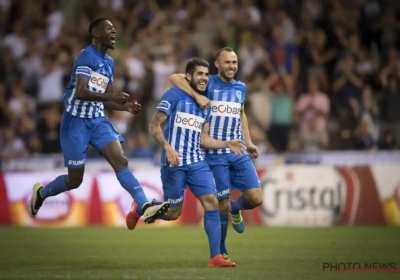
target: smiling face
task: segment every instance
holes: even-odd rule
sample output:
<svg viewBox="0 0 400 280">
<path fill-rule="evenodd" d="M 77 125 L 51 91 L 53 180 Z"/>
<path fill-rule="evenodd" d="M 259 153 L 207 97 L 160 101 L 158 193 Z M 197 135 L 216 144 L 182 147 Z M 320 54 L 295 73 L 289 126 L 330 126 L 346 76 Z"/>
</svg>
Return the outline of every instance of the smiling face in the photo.
<svg viewBox="0 0 400 280">
<path fill-rule="evenodd" d="M 116 32 L 115 28 L 111 22 L 107 20 L 102 20 L 104 21 L 100 22 L 96 28 L 95 33 L 95 37 L 99 39 L 100 43 L 105 47 L 109 49 L 115 49 Z"/>
<path fill-rule="evenodd" d="M 238 70 L 238 62 L 237 55 L 232 51 L 222 51 L 217 59 L 215 63 L 215 65 L 218 69 L 218 70 L 219 75 L 227 82 L 231 82 Z"/>
<path fill-rule="evenodd" d="M 209 79 L 209 71 L 207 67 L 203 66 L 197 66 L 195 69 L 194 73 L 192 75 L 188 74 L 187 75 L 188 81 L 189 79 L 190 86 L 198 92 L 200 93 L 204 93 L 207 87 L 207 86 Z"/>
</svg>

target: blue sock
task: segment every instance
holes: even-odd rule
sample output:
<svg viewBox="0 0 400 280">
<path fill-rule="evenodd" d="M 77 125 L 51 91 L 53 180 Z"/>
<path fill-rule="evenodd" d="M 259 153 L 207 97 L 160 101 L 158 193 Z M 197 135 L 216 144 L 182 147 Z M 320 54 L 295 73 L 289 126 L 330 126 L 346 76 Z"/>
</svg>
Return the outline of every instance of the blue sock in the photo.
<svg viewBox="0 0 400 280">
<path fill-rule="evenodd" d="M 228 229 L 228 215 L 226 215 L 220 214 L 221 233 L 221 239 L 220 248 L 221 254 L 227 253 L 227 249 L 225 243 L 226 238 Z"/>
<path fill-rule="evenodd" d="M 126 168 L 115 173 L 120 183 L 125 190 L 129 192 L 129 193 L 136 202 L 138 204 L 138 208 L 142 209 L 142 208 L 144 204 L 149 203 L 143 190 L 139 182 L 128 168 Z"/>
<path fill-rule="evenodd" d="M 219 211 L 217 210 L 206 210 L 204 213 L 204 228 L 208 237 L 210 252 L 210 256 L 211 258 L 222 253 L 220 251 L 221 233 L 221 227 L 219 215 Z"/>
<path fill-rule="evenodd" d="M 60 175 L 52 181 L 47 185 L 42 187 L 39 192 L 41 197 L 44 199 L 48 197 L 55 196 L 59 194 L 68 190 L 66 183 L 66 179 L 67 175 Z"/>
<path fill-rule="evenodd" d="M 236 200 L 232 200 L 230 203 L 231 209 L 231 213 L 236 214 L 241 210 L 253 209 L 254 207 L 245 199 L 243 195 L 242 195 Z"/>
</svg>

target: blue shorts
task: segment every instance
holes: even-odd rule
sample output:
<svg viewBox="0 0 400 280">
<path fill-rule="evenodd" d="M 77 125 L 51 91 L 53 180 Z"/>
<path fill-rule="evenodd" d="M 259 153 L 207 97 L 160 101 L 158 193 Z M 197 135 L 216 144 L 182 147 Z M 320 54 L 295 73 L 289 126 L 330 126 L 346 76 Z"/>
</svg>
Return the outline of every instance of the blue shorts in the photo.
<svg viewBox="0 0 400 280">
<path fill-rule="evenodd" d="M 162 166 L 161 169 L 161 178 L 163 186 L 164 197 L 164 201 L 168 201 L 172 207 L 180 206 L 183 202 L 184 192 L 187 186 L 196 197 L 209 194 L 213 194 L 216 195 L 216 188 L 212 172 L 206 162 L 205 160 L 188 165 L 176 167 Z"/>
<path fill-rule="evenodd" d="M 64 112 L 61 126 L 60 139 L 64 160 L 65 167 L 72 168 L 82 168 L 85 164 L 86 152 L 90 143 L 98 152 L 109 143 L 117 140 L 122 143 L 124 141 L 122 137 L 112 124 L 106 117 L 88 118 L 81 118 L 73 116 L 69 112 Z"/>
<path fill-rule="evenodd" d="M 206 160 L 213 174 L 217 188 L 217 197 L 219 201 L 230 197 L 230 189 L 242 191 L 254 188 L 260 187 L 260 182 L 256 170 L 252 161 L 248 155 L 235 155 L 234 153 L 227 154 L 206 154 Z"/>
</svg>

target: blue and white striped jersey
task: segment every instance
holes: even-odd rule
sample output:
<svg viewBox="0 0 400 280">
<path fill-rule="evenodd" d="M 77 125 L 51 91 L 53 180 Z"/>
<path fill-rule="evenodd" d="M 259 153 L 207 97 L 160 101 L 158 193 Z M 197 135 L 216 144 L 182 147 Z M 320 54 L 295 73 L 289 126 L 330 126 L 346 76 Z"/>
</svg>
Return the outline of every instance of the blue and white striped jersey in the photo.
<svg viewBox="0 0 400 280">
<path fill-rule="evenodd" d="M 164 135 L 169 144 L 182 156 L 181 161 L 179 166 L 187 165 L 204 160 L 204 156 L 201 146 L 201 133 L 204 123 L 209 122 L 210 109 L 202 110 L 198 105 L 195 100 L 186 94 L 181 90 L 177 88 L 170 88 L 163 96 L 156 109 L 167 114 L 168 118 L 164 126 Z M 161 160 L 161 165 L 168 165 L 165 149 L 163 150 Z"/>
<path fill-rule="evenodd" d="M 244 137 L 242 131 L 241 118 L 241 111 L 244 105 L 246 94 L 246 85 L 242 82 L 234 80 L 229 84 L 224 82 L 216 75 L 209 75 L 209 83 L 207 89 L 207 96 L 210 100 L 211 104 L 210 130 L 209 134 L 212 138 L 223 141 L 228 141 L 236 139 L 240 139 L 244 142 Z M 206 153 L 211 154 L 223 154 L 232 153 L 229 148 L 215 150 L 207 148 Z"/>
<path fill-rule="evenodd" d="M 93 45 L 90 45 L 81 51 L 81 52 L 74 61 L 71 79 L 65 91 L 64 98 L 65 110 L 74 116 L 82 118 L 95 118 L 104 116 L 104 106 L 102 101 L 85 101 L 76 99 L 75 93 L 76 79 L 78 77 L 83 77 L 89 80 L 87 87 L 90 91 L 101 93 L 105 93 L 107 86 L 113 82 L 114 64 L 113 60 L 110 56 L 101 54 L 95 49 Z"/>
</svg>

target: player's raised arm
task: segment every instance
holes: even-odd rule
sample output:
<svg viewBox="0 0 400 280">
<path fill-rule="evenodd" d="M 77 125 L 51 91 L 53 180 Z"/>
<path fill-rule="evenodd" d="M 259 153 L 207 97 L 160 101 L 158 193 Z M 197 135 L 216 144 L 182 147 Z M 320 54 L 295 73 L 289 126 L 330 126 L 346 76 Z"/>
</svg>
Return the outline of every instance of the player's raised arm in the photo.
<svg viewBox="0 0 400 280">
<path fill-rule="evenodd" d="M 242 141 L 238 139 L 236 139 L 229 141 L 223 141 L 217 140 L 209 136 L 209 123 L 205 123 L 203 126 L 202 130 L 201 139 L 201 145 L 203 148 L 212 149 L 219 149 L 228 148 L 232 150 L 236 155 L 241 154 L 245 151 L 245 147 Z"/>
<path fill-rule="evenodd" d="M 180 162 L 180 157 L 179 153 L 175 151 L 171 145 L 169 144 L 164 135 L 163 128 L 165 123 L 169 116 L 165 113 L 160 111 L 157 111 L 154 115 L 152 120 L 150 124 L 149 131 L 150 133 L 157 142 L 165 149 L 168 162 L 173 166 L 178 166 Z"/>
<path fill-rule="evenodd" d="M 196 101 L 202 109 L 207 109 L 210 105 L 210 101 L 208 98 L 194 90 L 190 85 L 187 79 L 185 74 L 172 74 L 169 78 L 169 79 L 174 86 L 177 87 L 196 100 Z"/>
</svg>

